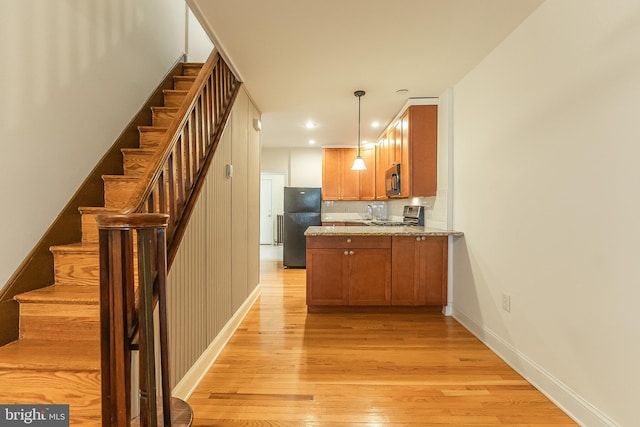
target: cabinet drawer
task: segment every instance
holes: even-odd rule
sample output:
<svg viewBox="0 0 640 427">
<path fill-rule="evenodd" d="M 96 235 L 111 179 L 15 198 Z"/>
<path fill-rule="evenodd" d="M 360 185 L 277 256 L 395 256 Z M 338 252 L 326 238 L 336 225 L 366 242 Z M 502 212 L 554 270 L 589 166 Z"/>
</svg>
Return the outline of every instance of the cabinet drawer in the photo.
<svg viewBox="0 0 640 427">
<path fill-rule="evenodd" d="M 342 235 L 340 236 L 307 236 L 306 248 L 391 248 L 391 236 L 354 236 Z"/>
</svg>

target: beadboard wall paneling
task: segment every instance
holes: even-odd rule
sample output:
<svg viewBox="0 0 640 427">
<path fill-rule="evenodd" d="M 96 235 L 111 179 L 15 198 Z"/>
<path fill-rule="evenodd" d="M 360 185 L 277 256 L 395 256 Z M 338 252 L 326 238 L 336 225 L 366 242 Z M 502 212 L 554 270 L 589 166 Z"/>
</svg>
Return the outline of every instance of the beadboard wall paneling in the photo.
<svg viewBox="0 0 640 427">
<path fill-rule="evenodd" d="M 247 257 L 248 261 L 247 272 L 248 276 L 247 285 L 248 283 L 247 295 L 251 294 L 258 284 L 260 271 L 259 261 L 260 257 L 260 157 L 261 147 L 260 132 L 253 127 L 254 120 L 260 120 L 260 114 L 256 107 L 250 102 L 248 114 L 249 118 L 247 123 L 248 127 L 248 187 L 247 191 L 248 201 L 248 216 L 247 220 L 248 230 L 248 243 L 247 248 L 248 252 Z"/>
<path fill-rule="evenodd" d="M 259 209 L 259 136 L 252 134 L 250 139 L 248 130 L 258 112 L 250 102 L 245 91 L 241 89 L 217 149 L 205 183 L 168 277 L 168 313 L 172 388 L 180 381 L 216 337 L 249 295 L 248 289 L 253 290 L 259 283 Z M 233 178 L 227 178 L 226 168 L 229 163 L 234 167 Z M 249 172 L 249 165 L 257 170 Z M 247 214 L 254 209 L 256 214 Z"/>
<path fill-rule="evenodd" d="M 232 250 L 232 305 L 234 313 L 240 307 L 248 295 L 247 277 L 248 278 L 247 268 L 248 216 L 248 154 L 247 144 L 234 144 L 232 146 L 232 156 L 233 170 L 231 202 L 232 216 L 231 226 L 233 239 Z M 234 113 L 230 119 L 233 140 L 248 140 L 248 111 L 249 101 L 247 97 L 238 97 L 234 109 Z"/>
</svg>

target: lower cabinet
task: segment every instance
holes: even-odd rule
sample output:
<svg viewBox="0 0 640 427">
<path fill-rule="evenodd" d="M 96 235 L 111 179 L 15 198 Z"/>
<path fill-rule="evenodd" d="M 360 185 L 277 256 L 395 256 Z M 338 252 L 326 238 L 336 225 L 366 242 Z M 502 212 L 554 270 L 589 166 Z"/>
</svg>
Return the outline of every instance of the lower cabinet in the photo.
<svg viewBox="0 0 640 427">
<path fill-rule="evenodd" d="M 312 306 L 351 305 L 360 306 L 367 305 L 380 306 L 389 305 L 391 300 L 391 236 L 386 236 L 308 236 L 307 241 L 307 256 L 306 260 L 307 278 L 307 305 Z"/>
<path fill-rule="evenodd" d="M 447 304 L 447 293 L 448 237 L 442 236 L 307 236 L 306 268 L 307 272 L 307 306 L 441 306 Z"/>
<path fill-rule="evenodd" d="M 447 277 L 448 255 L 448 238 L 444 236 L 392 236 L 392 305 L 406 306 L 447 305 Z"/>
</svg>

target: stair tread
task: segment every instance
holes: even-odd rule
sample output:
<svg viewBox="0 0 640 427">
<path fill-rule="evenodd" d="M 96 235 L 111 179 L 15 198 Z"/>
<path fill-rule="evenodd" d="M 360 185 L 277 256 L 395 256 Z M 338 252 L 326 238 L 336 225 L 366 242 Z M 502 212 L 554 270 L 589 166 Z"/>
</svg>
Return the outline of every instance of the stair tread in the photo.
<svg viewBox="0 0 640 427">
<path fill-rule="evenodd" d="M 105 179 L 109 180 L 130 181 L 139 181 L 140 178 L 136 176 L 126 175 L 102 175 L 102 179 L 105 180 Z"/>
<path fill-rule="evenodd" d="M 157 150 L 150 148 L 125 148 L 121 149 L 122 154 L 123 153 L 140 154 L 154 154 L 158 151 Z"/>
<path fill-rule="evenodd" d="M 21 339 L 10 343 L 0 348 L 0 369 L 25 370 L 33 369 L 59 371 L 100 371 L 100 340 L 64 341 L 56 341 L 54 336 L 51 340 L 31 339 Z"/>
<path fill-rule="evenodd" d="M 152 106 L 151 109 L 153 111 L 166 111 L 175 112 L 179 111 L 179 107 L 165 106 Z"/>
<path fill-rule="evenodd" d="M 161 127 L 155 126 L 145 125 L 143 126 L 138 126 L 138 128 L 139 130 L 164 132 L 168 130 L 168 127 Z"/>
<path fill-rule="evenodd" d="M 118 213 L 119 211 L 118 209 L 101 206 L 99 207 L 88 207 L 84 206 L 78 208 L 79 212 L 83 214 L 109 213 Z"/>
<path fill-rule="evenodd" d="M 99 251 L 99 247 L 98 243 L 79 242 L 65 245 L 58 245 L 50 247 L 50 251 L 61 252 L 74 252 L 76 253 L 81 252 L 89 254 L 97 254 Z"/>
<path fill-rule="evenodd" d="M 67 303 L 75 303 L 80 304 L 95 305 L 99 304 L 99 287 L 73 284 L 57 284 L 17 295 L 13 298 L 22 303 L 28 302 Z"/>
</svg>

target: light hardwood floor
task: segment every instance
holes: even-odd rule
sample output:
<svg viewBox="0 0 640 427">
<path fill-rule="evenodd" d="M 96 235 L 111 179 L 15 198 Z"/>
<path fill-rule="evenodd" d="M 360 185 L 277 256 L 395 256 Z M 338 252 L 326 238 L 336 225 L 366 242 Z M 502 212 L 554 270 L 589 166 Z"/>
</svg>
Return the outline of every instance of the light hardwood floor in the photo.
<svg viewBox="0 0 640 427">
<path fill-rule="evenodd" d="M 281 261 L 262 261 L 262 295 L 189 400 L 194 412 L 194 426 L 359 426 L 364 427 L 452 425 L 500 425 L 573 426 L 577 424 L 454 320 L 435 312 L 423 314 L 307 314 L 305 303 L 305 269 L 281 269 Z"/>
</svg>

